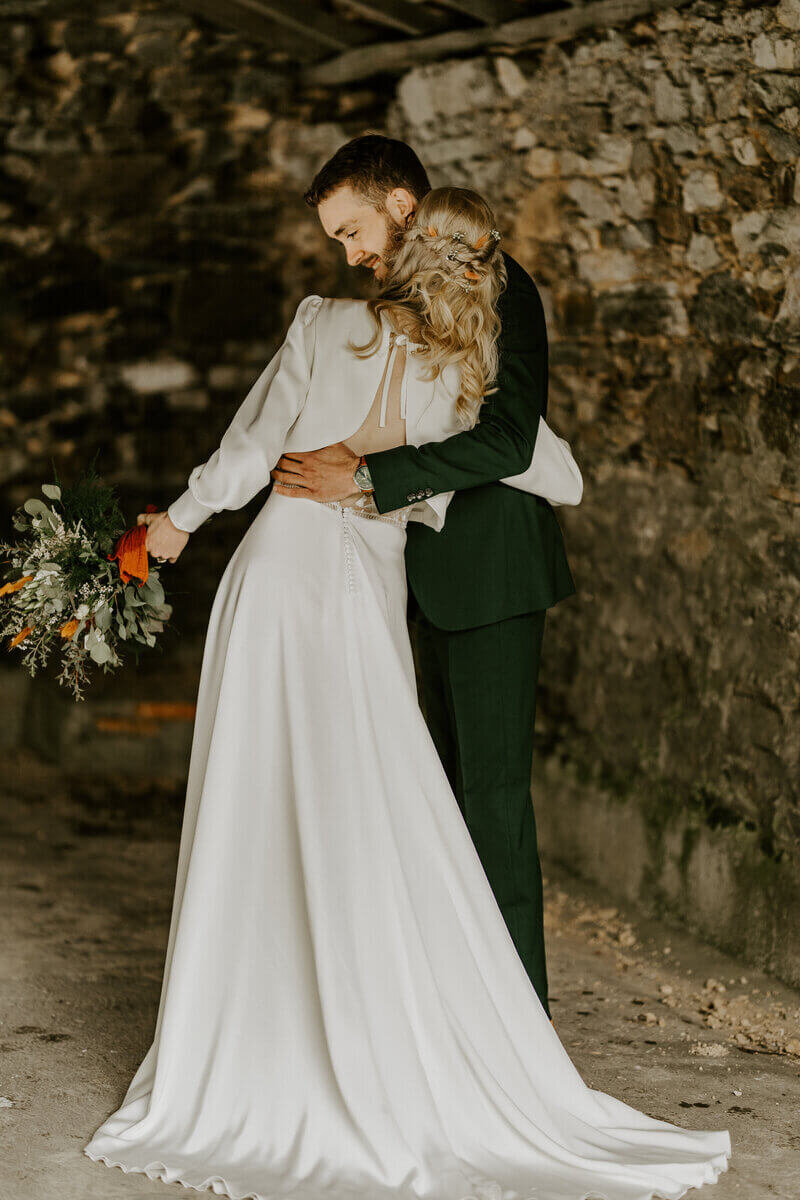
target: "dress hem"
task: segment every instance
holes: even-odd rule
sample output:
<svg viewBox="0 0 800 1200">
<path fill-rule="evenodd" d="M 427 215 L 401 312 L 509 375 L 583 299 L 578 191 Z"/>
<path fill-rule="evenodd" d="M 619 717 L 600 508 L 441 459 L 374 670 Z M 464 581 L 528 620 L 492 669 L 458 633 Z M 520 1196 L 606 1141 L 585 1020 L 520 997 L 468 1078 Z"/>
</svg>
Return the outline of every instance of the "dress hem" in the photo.
<svg viewBox="0 0 800 1200">
<path fill-rule="evenodd" d="M 204 1192 L 213 1187 L 214 1194 L 232 1200 L 284 1200 L 286 1193 L 234 1192 L 220 1175 L 209 1176 L 201 1183 L 193 1183 L 172 1174 L 172 1169 L 160 1161 L 155 1161 L 143 1167 L 130 1167 L 103 1154 L 93 1154 L 85 1147 L 83 1153 L 92 1161 L 119 1168 L 126 1174 L 132 1173 L 144 1175 L 151 1180 L 169 1184 L 176 1183 L 188 1189 Z M 705 1164 L 705 1177 L 697 1183 L 680 1186 L 682 1190 L 666 1192 L 655 1191 L 642 1193 L 636 1200 L 679 1200 L 692 1190 L 717 1181 L 720 1175 L 728 1170 L 732 1151 L 722 1151 Z M 569 1200 L 616 1200 L 611 1194 L 594 1189 L 574 1196 Z M 525 1193 L 516 1193 L 512 1200 L 543 1200 L 541 1191 L 537 1186 Z M 473 1193 L 469 1193 L 458 1200 L 481 1200 Z M 497 1185 L 502 1196 L 503 1190 L 502 1185 Z M 320 1189 L 320 1194 L 324 1196 L 324 1189 Z M 219 1192 L 218 1185 L 225 1190 Z"/>
</svg>

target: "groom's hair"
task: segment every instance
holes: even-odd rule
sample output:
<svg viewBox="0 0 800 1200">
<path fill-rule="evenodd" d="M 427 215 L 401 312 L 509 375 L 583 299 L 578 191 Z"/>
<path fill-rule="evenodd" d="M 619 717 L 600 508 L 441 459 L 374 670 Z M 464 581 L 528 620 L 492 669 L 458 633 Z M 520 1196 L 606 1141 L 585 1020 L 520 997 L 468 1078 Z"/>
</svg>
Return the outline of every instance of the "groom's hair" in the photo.
<svg viewBox="0 0 800 1200">
<path fill-rule="evenodd" d="M 349 185 L 375 207 L 382 210 L 387 196 L 394 188 L 402 187 L 411 193 L 418 202 L 432 189 L 427 174 L 417 155 L 407 143 L 377 134 L 367 134 L 353 139 L 342 146 L 320 169 L 304 196 L 306 203 L 314 208 L 340 186 Z"/>
</svg>

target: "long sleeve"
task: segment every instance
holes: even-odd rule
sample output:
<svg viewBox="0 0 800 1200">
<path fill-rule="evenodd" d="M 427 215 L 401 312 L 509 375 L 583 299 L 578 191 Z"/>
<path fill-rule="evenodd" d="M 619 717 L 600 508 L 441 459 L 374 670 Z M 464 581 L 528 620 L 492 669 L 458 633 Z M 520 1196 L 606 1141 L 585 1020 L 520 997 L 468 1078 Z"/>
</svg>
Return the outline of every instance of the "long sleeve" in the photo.
<svg viewBox="0 0 800 1200">
<path fill-rule="evenodd" d="M 416 447 L 409 445 L 365 456 L 373 483 L 376 504 L 382 513 L 414 501 L 416 493 L 453 491 L 514 477 L 528 470 L 532 461 L 541 416 L 546 416 L 548 353 L 544 314 L 539 294 L 533 282 L 518 265 L 507 259 L 513 284 L 501 298 L 500 363 L 496 390 L 482 405 L 478 425 L 443 440 Z"/>
<path fill-rule="evenodd" d="M 270 472 L 280 456 L 288 432 L 307 398 L 315 347 L 315 325 L 322 298 L 312 294 L 301 301 L 282 345 L 254 383 L 225 432 L 217 449 L 206 462 L 193 468 L 189 477 L 187 489 L 168 507 L 167 512 L 175 527 L 192 533 L 216 511 L 241 508 L 269 482 Z"/>
</svg>

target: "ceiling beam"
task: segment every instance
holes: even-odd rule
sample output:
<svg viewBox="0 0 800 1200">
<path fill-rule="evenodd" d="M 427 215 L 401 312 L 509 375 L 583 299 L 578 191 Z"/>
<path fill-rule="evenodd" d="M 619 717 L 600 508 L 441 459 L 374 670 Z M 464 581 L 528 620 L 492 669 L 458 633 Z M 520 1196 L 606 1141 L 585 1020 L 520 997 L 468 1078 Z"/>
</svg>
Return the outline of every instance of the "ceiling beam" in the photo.
<svg viewBox="0 0 800 1200">
<path fill-rule="evenodd" d="M 329 16 L 312 0 L 236 0 L 232 2 L 219 3 L 222 17 L 227 9 L 240 7 L 272 20 L 281 26 L 330 48 L 339 51 L 364 43 L 367 39 L 365 33 L 349 22 Z"/>
<path fill-rule="evenodd" d="M 343 6 L 365 20 L 392 28 L 411 36 L 426 35 L 442 28 L 443 22 L 421 4 L 410 3 L 406 0 L 339 0 Z"/>
<path fill-rule="evenodd" d="M 379 43 L 351 50 L 331 59 L 305 69 L 303 79 L 307 84 L 327 86 L 343 85 L 381 73 L 400 73 L 418 65 L 459 54 L 478 51 L 485 47 L 501 46 L 513 50 L 532 43 L 570 39 L 585 30 L 619 25 L 664 9 L 683 7 L 690 0 L 595 0 L 582 6 L 519 19 L 492 27 L 485 26 L 466 30 L 454 30 L 425 38 Z"/>
<path fill-rule="evenodd" d="M 219 0 L 170 0 L 173 4 L 192 15 L 201 17 L 229 32 L 239 31 L 267 46 L 273 52 L 287 57 L 295 62 L 308 63 L 330 56 L 330 48 L 303 37 L 287 28 L 278 27 L 272 19 L 239 7 L 234 3 L 225 4 L 225 12 Z"/>
<path fill-rule="evenodd" d="M 519 14 L 521 5 L 513 0 L 437 0 L 438 4 L 456 12 L 466 15 L 483 24 L 495 26 L 500 23 L 514 18 Z"/>
</svg>

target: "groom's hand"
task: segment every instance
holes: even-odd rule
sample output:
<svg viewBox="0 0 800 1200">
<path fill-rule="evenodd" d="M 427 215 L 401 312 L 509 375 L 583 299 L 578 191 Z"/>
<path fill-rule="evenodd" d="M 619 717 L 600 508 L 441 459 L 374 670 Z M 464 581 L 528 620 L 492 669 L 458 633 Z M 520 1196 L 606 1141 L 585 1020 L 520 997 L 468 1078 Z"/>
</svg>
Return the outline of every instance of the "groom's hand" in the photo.
<svg viewBox="0 0 800 1200">
<path fill-rule="evenodd" d="M 360 490 L 354 481 L 354 473 L 360 457 L 352 452 L 343 442 L 307 453 L 294 452 L 283 455 L 271 473 L 274 483 L 274 490 L 285 496 L 310 499 L 321 502 L 344 499 L 359 494 Z"/>
<path fill-rule="evenodd" d="M 140 513 L 137 517 L 137 524 L 144 524 L 148 526 L 145 545 L 148 554 L 160 562 L 166 561 L 175 562 L 187 543 L 190 536 L 188 532 L 178 529 L 172 522 L 166 511 L 154 513 Z"/>
</svg>

